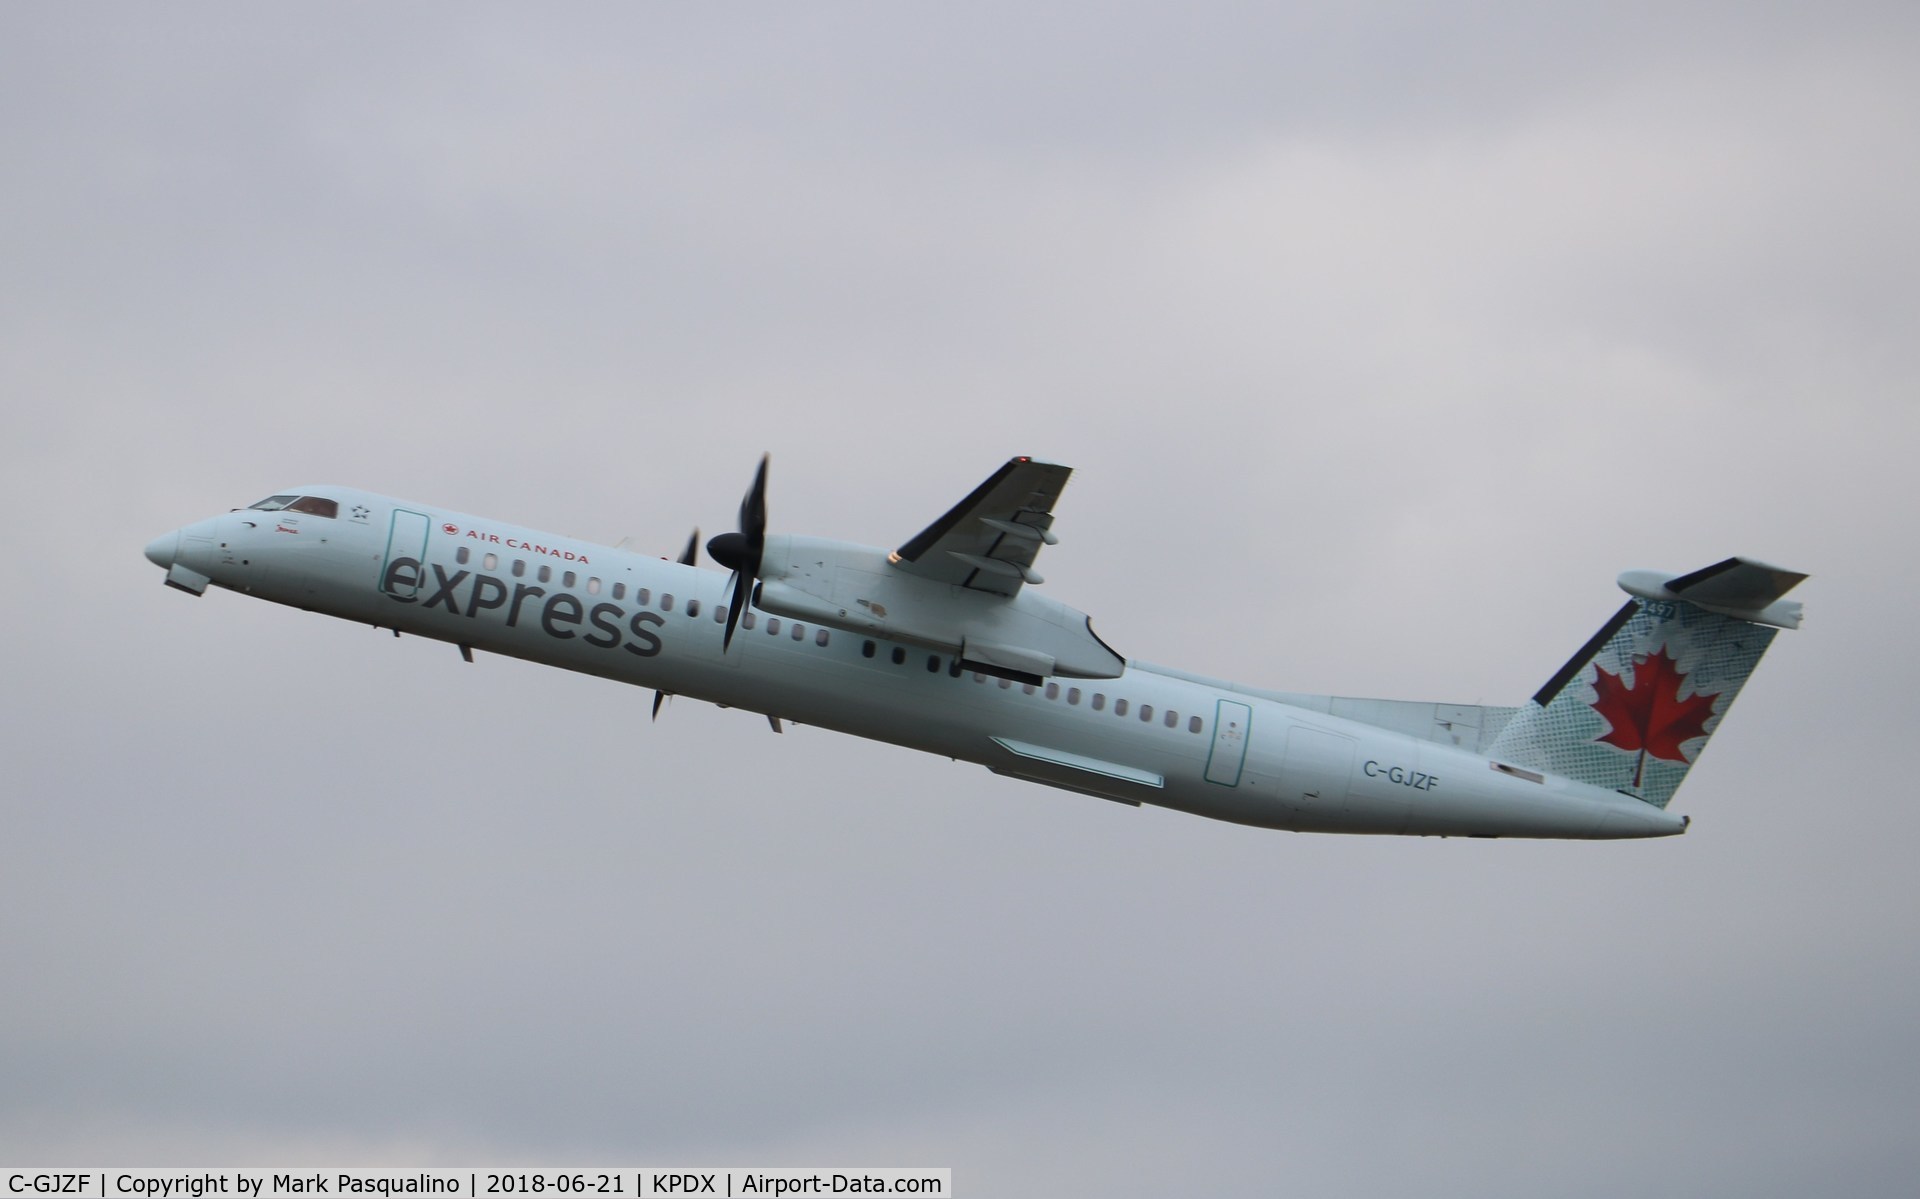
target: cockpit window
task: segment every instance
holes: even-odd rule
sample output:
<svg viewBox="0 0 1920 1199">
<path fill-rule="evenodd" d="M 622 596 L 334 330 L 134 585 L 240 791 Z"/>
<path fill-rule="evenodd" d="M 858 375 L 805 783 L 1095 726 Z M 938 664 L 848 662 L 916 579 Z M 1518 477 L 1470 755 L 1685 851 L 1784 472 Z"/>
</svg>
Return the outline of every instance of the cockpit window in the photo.
<svg viewBox="0 0 1920 1199">
<path fill-rule="evenodd" d="M 335 501 L 313 496 L 299 498 L 286 506 L 287 510 L 328 518 L 337 518 L 339 504 Z"/>
<path fill-rule="evenodd" d="M 250 506 L 252 510 L 273 511 L 284 510 L 309 514 L 329 518 L 337 518 L 339 504 L 335 501 L 313 496 L 275 495 Z"/>
</svg>

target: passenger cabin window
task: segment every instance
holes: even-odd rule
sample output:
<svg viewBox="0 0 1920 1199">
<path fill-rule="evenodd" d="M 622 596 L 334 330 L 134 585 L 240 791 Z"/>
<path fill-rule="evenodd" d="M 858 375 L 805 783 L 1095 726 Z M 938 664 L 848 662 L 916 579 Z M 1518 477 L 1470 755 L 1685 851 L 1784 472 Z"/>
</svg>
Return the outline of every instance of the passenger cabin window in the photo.
<svg viewBox="0 0 1920 1199">
<path fill-rule="evenodd" d="M 537 578 L 540 583 L 546 583 L 551 581 L 552 575 L 552 570 L 551 565 L 543 564 L 538 567 Z"/>
<path fill-rule="evenodd" d="M 511 570 L 511 574 L 516 578 L 524 577 L 526 570 L 526 562 L 521 559 L 515 559 L 512 564 Z"/>
<path fill-rule="evenodd" d="M 1128 713 L 1129 701 L 1124 698 L 1115 699 L 1114 708 L 1115 715 L 1124 716 Z"/>
<path fill-rule="evenodd" d="M 696 598 L 688 600 L 685 606 L 685 611 L 688 617 L 697 617 L 701 610 L 701 602 Z"/>
<path fill-rule="evenodd" d="M 617 601 L 625 599 L 626 583 L 617 581 L 612 584 L 611 593 L 612 599 Z"/>
<path fill-rule="evenodd" d="M 469 547 L 461 546 L 456 548 L 455 560 L 457 565 L 465 565 L 469 562 L 470 556 L 470 552 Z"/>
<path fill-rule="evenodd" d="M 497 569 L 499 561 L 497 553 L 489 552 L 483 557 L 483 565 L 486 570 L 491 571 Z"/>
</svg>

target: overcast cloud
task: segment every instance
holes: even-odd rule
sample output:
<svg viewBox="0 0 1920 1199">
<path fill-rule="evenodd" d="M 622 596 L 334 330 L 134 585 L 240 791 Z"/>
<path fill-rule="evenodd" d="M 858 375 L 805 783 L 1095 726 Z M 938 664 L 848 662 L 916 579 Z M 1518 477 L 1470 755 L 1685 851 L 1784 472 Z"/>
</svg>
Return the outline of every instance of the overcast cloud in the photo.
<svg viewBox="0 0 1920 1199">
<path fill-rule="evenodd" d="M 1900 4 L 1186 5 L 1153 14 L 1102 6 L 173 5 L 0 8 L 0 488 L 7 520 L 0 843 L 0 1159 L 77 1165 L 668 1164 L 950 1165 L 964 1194 L 1886 1195 L 1920 1175 L 1914 692 L 1920 141 L 1920 10 Z M 1507 704 L 1528 695 L 1617 606 L 1620 569 L 1691 569 L 1739 552 L 1810 572 L 1807 628 L 1782 637 L 1676 803 L 1695 827 L 1664 843 L 1580 844 L 1300 837 L 1102 803 L 898 750 L 681 700 L 649 725 L 648 693 L 218 594 L 167 592 L 139 549 L 158 533 L 305 482 L 337 481 L 663 554 L 728 525 L 759 453 L 771 450 L 774 528 L 896 545 L 1018 452 L 1073 464 L 1045 585 L 1126 654 L 1293 690 Z"/>
</svg>

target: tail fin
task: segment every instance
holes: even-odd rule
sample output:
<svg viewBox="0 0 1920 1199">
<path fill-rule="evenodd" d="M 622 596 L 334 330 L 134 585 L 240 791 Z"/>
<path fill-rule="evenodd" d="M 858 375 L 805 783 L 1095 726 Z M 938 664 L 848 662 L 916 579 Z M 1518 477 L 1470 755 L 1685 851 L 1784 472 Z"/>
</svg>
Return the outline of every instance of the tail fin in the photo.
<svg viewBox="0 0 1920 1199">
<path fill-rule="evenodd" d="M 1799 627 L 1801 605 L 1780 598 L 1807 576 L 1735 557 L 1702 570 L 1671 578 L 1660 572 L 1628 572 L 1619 583 L 1633 597 L 1505 726 L 1487 752 L 1496 760 L 1630 794 L 1664 810 L 1779 629 Z"/>
</svg>

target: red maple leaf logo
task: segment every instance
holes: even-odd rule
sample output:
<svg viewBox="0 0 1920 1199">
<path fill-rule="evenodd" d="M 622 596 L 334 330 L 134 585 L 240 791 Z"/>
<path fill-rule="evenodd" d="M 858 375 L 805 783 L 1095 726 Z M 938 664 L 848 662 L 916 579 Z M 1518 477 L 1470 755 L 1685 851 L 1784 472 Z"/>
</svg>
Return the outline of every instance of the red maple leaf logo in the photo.
<svg viewBox="0 0 1920 1199">
<path fill-rule="evenodd" d="M 1695 694 L 1682 700 L 1679 693 L 1686 680 L 1664 646 L 1656 655 L 1633 655 L 1633 685 L 1627 686 L 1622 678 L 1596 665 L 1596 697 L 1591 705 L 1611 726 L 1597 741 L 1640 755 L 1632 785 L 1640 787 L 1646 756 L 1682 763 L 1689 761 L 1681 747 L 1686 740 L 1707 735 L 1703 724 L 1712 716 L 1717 694 Z"/>
</svg>

